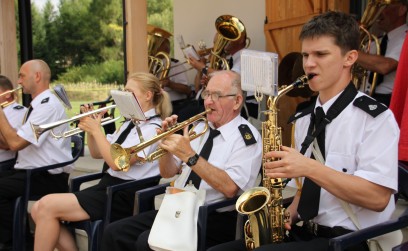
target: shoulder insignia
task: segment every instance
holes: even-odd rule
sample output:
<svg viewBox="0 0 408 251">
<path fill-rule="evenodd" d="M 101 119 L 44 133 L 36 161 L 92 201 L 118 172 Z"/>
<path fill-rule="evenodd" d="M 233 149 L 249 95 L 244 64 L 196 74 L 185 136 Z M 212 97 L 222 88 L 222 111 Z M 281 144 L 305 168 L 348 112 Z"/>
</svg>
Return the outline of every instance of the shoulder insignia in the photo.
<svg viewBox="0 0 408 251">
<path fill-rule="evenodd" d="M 253 144 L 257 142 L 256 141 L 251 130 L 250 130 L 249 126 L 245 124 L 241 124 L 238 128 L 241 134 L 246 145 L 248 146 Z"/>
<path fill-rule="evenodd" d="M 24 106 L 18 105 L 14 107 L 13 108 L 13 109 L 20 110 L 24 108 Z"/>
<path fill-rule="evenodd" d="M 370 115 L 375 118 L 377 116 L 388 109 L 385 105 L 381 103 L 370 97 L 366 96 L 363 96 L 356 98 L 355 101 L 354 100 L 353 105 L 361 109 L 366 112 Z"/>
<path fill-rule="evenodd" d="M 41 101 L 41 104 L 46 103 L 49 101 L 49 97 L 45 98 Z"/>
<path fill-rule="evenodd" d="M 306 101 L 301 103 L 297 106 L 295 114 L 294 114 L 289 117 L 288 124 L 293 122 L 298 119 L 311 113 L 313 113 L 314 108 L 315 104 L 315 99 L 312 100 L 308 101 Z"/>
</svg>

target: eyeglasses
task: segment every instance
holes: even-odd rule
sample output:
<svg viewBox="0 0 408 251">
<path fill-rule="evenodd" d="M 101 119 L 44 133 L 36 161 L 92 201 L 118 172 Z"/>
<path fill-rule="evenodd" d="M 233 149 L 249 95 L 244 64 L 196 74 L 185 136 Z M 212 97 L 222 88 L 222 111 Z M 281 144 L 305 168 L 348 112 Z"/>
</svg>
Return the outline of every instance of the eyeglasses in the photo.
<svg viewBox="0 0 408 251">
<path fill-rule="evenodd" d="M 201 94 L 202 99 L 204 99 L 204 100 L 211 96 L 212 101 L 218 101 L 219 98 L 234 96 L 238 95 L 236 94 L 231 94 L 223 95 L 219 92 L 215 92 L 203 91 Z"/>
</svg>

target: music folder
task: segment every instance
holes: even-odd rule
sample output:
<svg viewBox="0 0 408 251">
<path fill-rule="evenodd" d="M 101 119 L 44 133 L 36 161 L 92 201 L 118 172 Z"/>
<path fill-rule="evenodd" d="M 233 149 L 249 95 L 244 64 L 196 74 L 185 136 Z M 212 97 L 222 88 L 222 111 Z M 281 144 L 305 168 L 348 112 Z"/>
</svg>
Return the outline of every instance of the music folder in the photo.
<svg viewBox="0 0 408 251">
<path fill-rule="evenodd" d="M 182 48 L 182 51 L 186 59 L 193 58 L 197 60 L 200 60 L 200 57 L 194 47 L 195 46 L 189 45 L 185 46 L 187 47 Z"/>
<path fill-rule="evenodd" d="M 276 96 L 278 92 L 278 54 L 270 52 L 259 51 L 244 49 L 241 54 L 241 75 L 242 89 L 245 91 L 249 91 L 254 92 L 259 94 L 263 94 L 271 96 Z"/>
<path fill-rule="evenodd" d="M 115 102 L 117 108 L 119 109 L 120 113 L 124 118 L 139 121 L 144 121 L 147 119 L 146 118 L 138 101 L 136 97 L 133 92 L 124 91 L 116 90 L 111 90 L 111 95 Z"/>
</svg>

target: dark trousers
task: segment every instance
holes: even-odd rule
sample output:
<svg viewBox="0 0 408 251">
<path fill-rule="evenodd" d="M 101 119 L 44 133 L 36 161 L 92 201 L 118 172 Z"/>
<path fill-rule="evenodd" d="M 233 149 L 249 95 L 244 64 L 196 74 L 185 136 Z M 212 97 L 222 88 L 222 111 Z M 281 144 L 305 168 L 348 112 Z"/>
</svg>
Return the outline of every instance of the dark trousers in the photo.
<svg viewBox="0 0 408 251">
<path fill-rule="evenodd" d="M 140 251 L 150 250 L 148 243 L 148 237 L 155 218 L 158 212 L 154 210 L 139 214 L 135 216 L 123 219 L 115 222 L 108 225 L 104 232 L 102 240 L 102 251 L 127 251 L 125 250 Z M 236 220 L 236 212 L 226 212 L 224 213 L 213 213 L 209 215 L 207 226 L 207 238 L 206 243 L 207 247 L 235 239 Z M 180 238 L 184 238 L 181 235 Z"/>
<path fill-rule="evenodd" d="M 324 251 L 328 250 L 329 244 L 329 238 L 315 236 L 307 232 L 304 228 L 296 226 L 292 226 L 292 230 L 290 232 L 290 239 L 286 242 L 281 243 L 277 244 L 267 244 L 257 248 L 253 250 L 255 251 L 316 251 Z M 226 243 L 218 245 L 212 248 L 208 249 L 208 251 L 247 251 L 245 245 L 245 241 L 242 239 L 235 241 Z M 366 243 L 361 243 L 361 244 L 349 248 L 345 251 L 369 251 Z"/>
<path fill-rule="evenodd" d="M 12 241 L 12 229 L 14 209 L 15 199 L 23 195 L 25 187 L 26 172 L 23 170 L 14 170 L 0 172 L 0 243 L 6 243 Z M 34 173 L 31 178 L 30 194 L 41 196 L 51 193 L 60 193 L 68 191 L 68 174 L 66 173 L 52 175 L 45 171 L 42 172 Z"/>
</svg>

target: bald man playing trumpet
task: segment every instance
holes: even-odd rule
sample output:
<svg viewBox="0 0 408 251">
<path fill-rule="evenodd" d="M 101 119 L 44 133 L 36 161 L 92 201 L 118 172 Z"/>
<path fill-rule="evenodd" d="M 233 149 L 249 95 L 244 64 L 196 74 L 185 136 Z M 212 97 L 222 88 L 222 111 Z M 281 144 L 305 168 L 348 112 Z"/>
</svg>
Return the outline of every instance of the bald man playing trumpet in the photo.
<svg viewBox="0 0 408 251">
<path fill-rule="evenodd" d="M 22 86 L 23 93 L 31 95 L 32 101 L 23 121 L 23 125 L 18 129 L 14 129 L 7 119 L 2 108 L 0 108 L 0 141 L 10 149 L 19 153 L 13 170 L 0 172 L 0 250 L 9 250 L 12 245 L 12 222 L 14 211 L 14 202 L 16 198 L 23 195 L 25 186 L 26 170 L 64 162 L 68 161 L 72 159 L 70 139 L 66 139 L 56 140 L 48 136 L 49 132 L 46 132 L 37 142 L 30 124 L 43 124 L 58 121 L 67 118 L 64 107 L 53 93 L 49 89 L 51 74 L 49 66 L 43 60 L 29 60 L 20 67 L 18 84 Z M 65 166 L 65 167 L 53 169 L 49 171 L 42 171 L 31 177 L 31 194 L 40 196 L 51 193 L 62 192 L 68 192 L 68 177 L 73 166 Z M 55 129 L 58 131 L 66 131 L 69 125 L 65 124 Z"/>
</svg>

